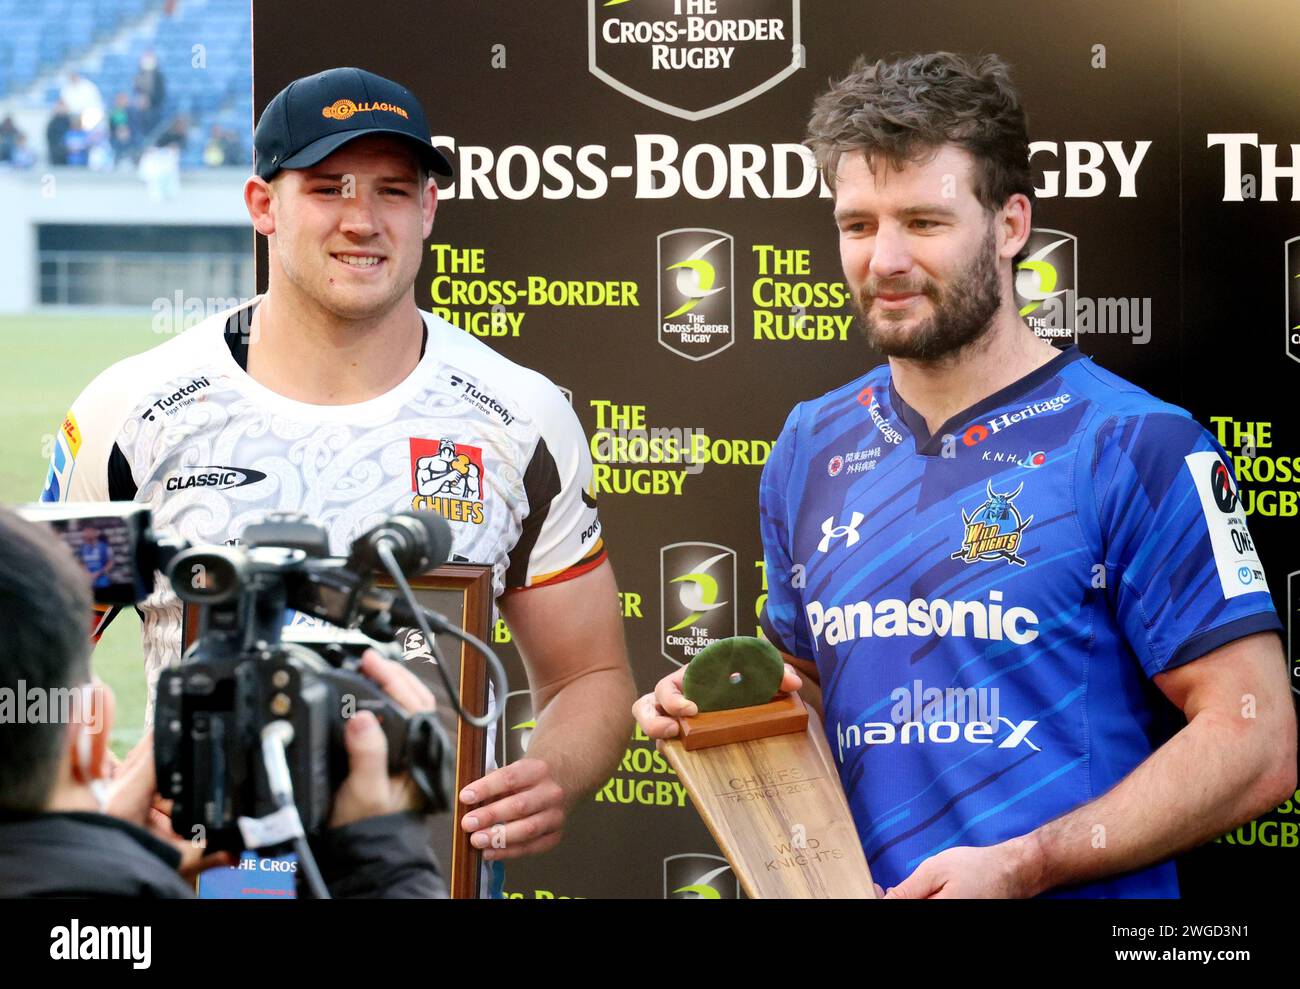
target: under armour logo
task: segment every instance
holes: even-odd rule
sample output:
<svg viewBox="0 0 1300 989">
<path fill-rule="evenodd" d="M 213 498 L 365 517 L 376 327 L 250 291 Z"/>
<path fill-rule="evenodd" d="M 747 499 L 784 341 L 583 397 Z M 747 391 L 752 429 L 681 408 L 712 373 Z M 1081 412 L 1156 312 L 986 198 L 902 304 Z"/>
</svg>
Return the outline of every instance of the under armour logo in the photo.
<svg viewBox="0 0 1300 989">
<path fill-rule="evenodd" d="M 833 539 L 843 536 L 847 536 L 846 547 L 851 547 L 861 539 L 857 529 L 865 517 L 861 512 L 854 511 L 849 525 L 834 526 L 835 519 L 833 515 L 823 521 L 822 526 L 823 537 L 818 546 L 818 551 L 823 553 L 827 552 Z"/>
</svg>

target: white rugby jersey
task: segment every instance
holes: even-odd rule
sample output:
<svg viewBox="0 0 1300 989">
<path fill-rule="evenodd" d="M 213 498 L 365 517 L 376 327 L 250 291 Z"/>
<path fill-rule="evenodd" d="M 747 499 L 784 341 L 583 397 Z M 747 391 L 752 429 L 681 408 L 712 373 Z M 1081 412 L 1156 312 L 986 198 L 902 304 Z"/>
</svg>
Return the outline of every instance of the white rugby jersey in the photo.
<svg viewBox="0 0 1300 989">
<path fill-rule="evenodd" d="M 361 404 L 316 406 L 285 398 L 254 381 L 246 372 L 246 330 L 258 300 L 214 316 L 148 352 L 123 360 L 100 374 L 75 401 L 59 432 L 42 501 L 133 500 L 151 507 L 156 531 L 198 544 L 226 543 L 273 511 L 298 511 L 328 531 L 331 553 L 344 555 L 353 539 L 396 511 L 432 510 L 447 518 L 453 533 L 453 559 L 492 565 L 494 594 L 568 579 L 597 567 L 606 557 L 592 489 L 592 463 L 580 423 L 561 391 L 545 377 L 510 361 L 447 322 L 423 311 L 427 345 L 415 370 L 393 390 Z M 179 657 L 183 608 L 162 577 L 141 606 L 150 715 L 158 672 Z"/>
</svg>

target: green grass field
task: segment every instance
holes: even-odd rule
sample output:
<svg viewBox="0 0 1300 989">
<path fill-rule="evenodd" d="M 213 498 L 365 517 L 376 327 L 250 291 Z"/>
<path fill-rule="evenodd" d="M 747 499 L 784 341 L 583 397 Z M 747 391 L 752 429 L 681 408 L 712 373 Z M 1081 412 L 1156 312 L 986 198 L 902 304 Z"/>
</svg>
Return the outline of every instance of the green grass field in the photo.
<svg viewBox="0 0 1300 989">
<path fill-rule="evenodd" d="M 7 505 L 37 500 L 43 485 L 53 437 L 73 399 L 99 372 L 116 361 L 159 344 L 165 340 L 151 329 L 152 312 L 142 311 L 137 315 L 36 315 L 0 318 L 0 486 L 0 500 Z M 117 699 L 116 723 L 112 738 L 113 749 L 121 756 L 141 736 L 145 707 L 145 678 L 139 638 L 139 621 L 133 610 L 119 614 L 97 647 L 94 656 L 94 671 L 112 687 Z M 93 425 L 81 422 L 83 433 Z"/>
</svg>

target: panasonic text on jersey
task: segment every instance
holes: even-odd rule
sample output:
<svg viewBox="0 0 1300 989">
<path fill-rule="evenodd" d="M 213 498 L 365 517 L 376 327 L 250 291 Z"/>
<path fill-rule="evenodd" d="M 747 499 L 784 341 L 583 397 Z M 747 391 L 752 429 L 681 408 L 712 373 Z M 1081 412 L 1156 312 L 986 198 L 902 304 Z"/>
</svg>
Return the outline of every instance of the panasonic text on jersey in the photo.
<svg viewBox="0 0 1300 989">
<path fill-rule="evenodd" d="M 836 645 L 861 638 L 885 638 L 905 636 L 967 637 L 986 640 L 1006 640 L 1023 646 L 1038 638 L 1039 617 L 1031 609 L 1020 607 L 1004 607 L 1002 591 L 991 590 L 987 602 L 942 599 L 884 599 L 877 602 L 864 601 L 828 606 L 818 601 L 809 602 L 804 609 L 815 644 Z"/>
</svg>

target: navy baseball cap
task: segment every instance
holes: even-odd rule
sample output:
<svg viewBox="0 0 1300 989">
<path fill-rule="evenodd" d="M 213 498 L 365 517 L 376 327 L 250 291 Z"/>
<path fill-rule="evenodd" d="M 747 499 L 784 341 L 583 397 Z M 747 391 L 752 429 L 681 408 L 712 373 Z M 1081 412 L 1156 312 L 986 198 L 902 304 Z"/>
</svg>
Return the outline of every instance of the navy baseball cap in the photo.
<svg viewBox="0 0 1300 989">
<path fill-rule="evenodd" d="M 423 109 L 411 91 L 395 82 L 359 68 L 339 67 L 295 80 L 276 95 L 264 110 L 254 135 L 255 174 L 268 181 L 281 169 L 310 168 L 353 139 L 370 134 L 386 134 L 408 138 L 428 170 L 450 179 L 455 173 L 445 156 L 430 144 L 430 133 Z"/>
</svg>

